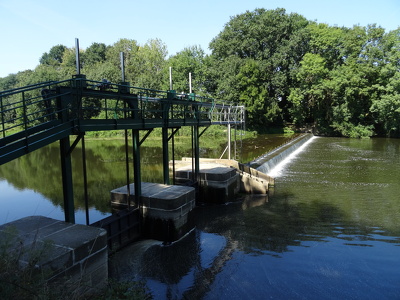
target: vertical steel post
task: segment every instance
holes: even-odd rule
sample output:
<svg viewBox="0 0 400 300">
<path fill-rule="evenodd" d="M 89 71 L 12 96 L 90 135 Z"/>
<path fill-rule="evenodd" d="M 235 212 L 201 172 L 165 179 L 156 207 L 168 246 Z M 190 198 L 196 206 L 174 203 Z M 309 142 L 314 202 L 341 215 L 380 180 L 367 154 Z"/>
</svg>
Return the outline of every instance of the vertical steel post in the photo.
<svg viewBox="0 0 400 300">
<path fill-rule="evenodd" d="M 85 139 L 84 134 L 81 139 L 82 145 L 82 158 L 83 170 L 84 190 L 85 211 L 86 219 L 86 225 L 89 225 L 89 206 L 88 201 L 89 201 L 88 197 L 88 193 L 87 174 L 86 156 L 85 143 Z"/>
<path fill-rule="evenodd" d="M 169 72 L 170 86 L 170 90 L 174 89 L 173 88 L 172 73 L 172 67 L 169 67 Z"/>
<path fill-rule="evenodd" d="M 25 99 L 25 94 L 26 93 L 22 92 L 22 96 L 23 110 L 24 130 L 26 131 L 28 127 L 27 128 L 28 119 L 27 115 L 26 106 L 27 105 Z"/>
<path fill-rule="evenodd" d="M 0 107 L 1 117 L 3 138 L 6 136 L 5 131 L 5 127 L 4 114 L 3 99 L 0 95 Z"/>
<path fill-rule="evenodd" d="M 61 170 L 63 189 L 64 208 L 65 220 L 66 222 L 75 223 L 75 221 L 73 191 L 72 168 L 71 160 L 70 141 L 70 137 L 68 136 L 60 139 L 60 152 Z M 62 96 L 57 96 L 57 103 L 58 119 L 66 124 L 70 121 L 69 116 L 68 110 L 67 108 L 73 99 L 71 95 L 66 95 Z M 57 94 L 61 95 L 60 88 L 59 86 L 57 89 Z"/>
<path fill-rule="evenodd" d="M 125 129 L 125 135 L 124 133 L 125 139 L 125 159 L 126 177 L 127 190 L 128 198 L 128 207 L 129 209 L 131 205 L 130 200 L 131 199 L 130 196 L 131 194 L 130 187 L 129 160 L 129 150 L 128 135 L 128 131 L 129 130 Z"/>
<path fill-rule="evenodd" d="M 169 166 L 168 147 L 168 128 L 164 126 L 163 128 L 162 126 L 162 139 L 163 159 L 163 174 L 164 184 L 169 184 Z"/>
<path fill-rule="evenodd" d="M 63 186 L 64 208 L 65 220 L 66 222 L 75 223 L 73 191 L 72 169 L 70 147 L 70 140 L 69 136 L 60 140 L 60 154 L 61 162 L 62 182 Z"/>
<path fill-rule="evenodd" d="M 120 58 L 121 70 L 121 74 L 122 82 L 125 82 L 125 75 L 124 60 L 124 52 L 120 52 Z"/>
<path fill-rule="evenodd" d="M 235 108 L 233 119 L 235 121 L 234 130 L 234 152 L 233 159 L 238 161 L 239 159 L 237 153 L 237 123 L 237 108 Z"/>
<path fill-rule="evenodd" d="M 76 74 L 80 75 L 80 64 L 79 47 L 79 39 L 77 38 L 76 37 L 75 42 L 76 59 Z"/>
<path fill-rule="evenodd" d="M 200 126 L 197 125 L 193 126 L 194 132 L 193 137 L 194 135 L 194 139 L 195 163 L 195 178 L 198 183 L 200 180 L 200 175 L 199 177 L 200 171 L 200 160 L 199 141 L 199 127 Z"/>
<path fill-rule="evenodd" d="M 129 147 L 128 134 L 128 130 L 126 129 L 124 130 L 125 146 L 125 159 L 126 179 L 127 188 L 128 202 L 128 207 L 129 209 L 131 205 L 131 201 L 130 178 L 129 159 Z M 126 120 L 127 116 L 127 105 L 125 100 L 124 102 L 124 117 Z"/>
<path fill-rule="evenodd" d="M 189 92 L 191 95 L 192 91 L 192 76 L 190 75 L 192 75 L 190 71 L 189 76 Z"/>
<path fill-rule="evenodd" d="M 194 126 L 191 126 L 191 153 L 192 171 L 192 178 L 191 178 L 194 183 L 196 178 L 195 173 L 195 161 L 194 154 L 195 156 L 194 145 Z"/>
<path fill-rule="evenodd" d="M 140 145 L 139 134 L 139 130 L 135 129 L 132 130 L 133 148 L 133 153 L 134 181 L 134 185 L 135 199 L 136 205 L 140 207 L 141 205 L 140 201 L 141 193 L 141 180 L 140 159 Z"/>
<path fill-rule="evenodd" d="M 172 132 L 172 164 L 173 162 L 172 169 L 172 173 L 173 175 L 172 182 L 174 186 L 176 184 L 175 169 L 175 145 L 174 138 L 175 134 L 176 133 Z"/>
<path fill-rule="evenodd" d="M 227 133 L 228 135 L 228 158 L 230 161 L 231 157 L 231 125 L 229 122 L 228 127 L 228 131 L 227 129 L 228 133 Z"/>
</svg>

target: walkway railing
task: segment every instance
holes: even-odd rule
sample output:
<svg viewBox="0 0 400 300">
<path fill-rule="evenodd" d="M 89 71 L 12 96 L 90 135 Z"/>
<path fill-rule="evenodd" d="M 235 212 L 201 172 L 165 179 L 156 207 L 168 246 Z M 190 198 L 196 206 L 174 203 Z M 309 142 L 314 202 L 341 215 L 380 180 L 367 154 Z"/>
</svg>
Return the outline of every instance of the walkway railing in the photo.
<svg viewBox="0 0 400 300">
<path fill-rule="evenodd" d="M 71 134 L 92 130 L 129 129 L 146 129 L 159 127 L 204 126 L 215 124 L 244 124 L 244 106 L 229 105 L 211 98 L 201 97 L 194 94 L 178 94 L 174 91 L 163 91 L 133 87 L 126 84 L 116 84 L 105 81 L 100 82 L 87 80 L 84 75 L 76 75 L 73 79 L 62 81 L 50 81 L 1 92 L 0 97 L 0 165 Z"/>
</svg>

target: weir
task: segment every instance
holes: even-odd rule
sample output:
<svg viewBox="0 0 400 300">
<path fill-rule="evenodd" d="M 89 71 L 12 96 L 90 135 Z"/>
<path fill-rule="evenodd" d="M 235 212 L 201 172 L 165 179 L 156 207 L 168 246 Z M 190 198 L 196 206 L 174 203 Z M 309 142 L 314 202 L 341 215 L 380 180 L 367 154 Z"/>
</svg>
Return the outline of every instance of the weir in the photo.
<svg viewBox="0 0 400 300">
<path fill-rule="evenodd" d="M 199 138 L 210 125 L 228 125 L 228 158 L 231 151 L 231 126 L 243 128 L 245 107 L 231 105 L 191 93 L 178 95 L 174 90 L 162 91 L 134 87 L 123 81 L 118 83 L 91 81 L 78 72 L 72 79 L 58 82 L 50 81 L 8 91 L 0 92 L 1 121 L 0 134 L 0 165 L 55 142 L 59 142 L 62 174 L 65 222 L 50 220 L 43 230 L 57 231 L 57 227 L 62 227 L 60 235 L 70 230 L 74 233 L 75 214 L 71 155 L 78 143 L 82 142 L 82 153 L 86 218 L 86 223 L 92 227 L 94 234 L 102 237 L 101 254 L 92 257 L 92 252 L 85 253 L 88 259 L 95 262 L 95 268 L 100 265 L 107 276 L 104 264 L 107 251 L 103 246 L 114 251 L 144 236 L 169 242 L 177 240 L 187 232 L 191 212 L 197 202 L 206 200 L 212 203 L 225 203 L 231 200 L 238 191 L 265 194 L 274 183 L 274 179 L 266 174 L 280 161 L 309 139 L 313 135 L 304 135 L 253 162 L 249 166 L 230 160 L 200 160 Z M 100 130 L 124 130 L 126 155 L 126 185 L 111 191 L 111 202 L 118 205 L 117 213 L 94 224 L 90 224 L 88 209 L 90 200 L 87 190 L 87 175 L 85 155 L 85 132 Z M 163 168 L 163 183 L 145 183 L 141 179 L 140 147 L 156 127 L 162 129 Z M 174 136 L 182 126 L 190 126 L 192 130 L 192 158 L 176 163 L 174 157 Z M 69 274 L 70 268 L 79 268 L 78 277 L 85 275 L 81 260 L 71 264 L 63 258 L 57 257 L 48 264 L 59 264 L 58 274 Z M 71 236 L 72 244 L 77 244 L 78 252 L 87 241 L 80 236 Z M 18 234 L 23 237 L 34 234 L 29 226 L 23 226 Z M 170 186 L 170 166 L 175 182 L 188 186 Z M 133 158 L 129 157 L 128 133 L 131 133 Z M 97 286 L 92 272 L 87 284 L 92 287 Z M 172 162 L 168 161 L 170 140 L 172 144 Z M 130 177 L 130 161 L 133 161 L 133 181 Z M 73 246 L 62 244 L 63 250 L 68 251 Z M 58 242 L 61 236 L 50 235 Z M 91 227 L 80 225 L 81 231 Z M 76 254 L 72 251 L 69 255 L 74 258 Z M 98 231 L 96 227 L 106 229 Z"/>
<path fill-rule="evenodd" d="M 268 174 L 280 163 L 286 158 L 298 149 L 305 143 L 310 140 L 314 135 L 310 133 L 306 133 L 308 134 L 303 134 L 299 136 L 285 144 L 265 154 L 254 160 L 247 165 L 263 173 Z"/>
<path fill-rule="evenodd" d="M 230 128 L 244 128 L 244 106 L 231 105 L 215 99 L 199 96 L 192 92 L 188 94 L 177 94 L 175 90 L 162 91 L 135 87 L 125 81 L 124 74 L 120 83 L 112 83 L 106 80 L 100 82 L 87 79 L 79 70 L 79 48 L 77 43 L 77 74 L 67 81 L 50 81 L 6 91 L 0 91 L 0 165 L 20 157 L 55 142 L 59 142 L 60 148 L 61 174 L 64 216 L 65 224 L 75 224 L 75 212 L 73 184 L 73 165 L 71 155 L 78 143 L 82 144 L 82 166 L 84 182 L 84 197 L 86 212 L 86 225 L 104 228 L 107 232 L 107 246 L 113 251 L 143 236 L 143 233 L 152 233 L 166 232 L 166 235 L 156 237 L 168 241 L 176 238 L 195 202 L 195 188 L 200 180 L 200 163 L 199 138 L 210 125 L 228 125 L 228 133 L 230 137 Z M 125 191 L 127 208 L 119 211 L 111 216 L 94 224 L 90 224 L 89 208 L 90 204 L 85 153 L 85 133 L 89 131 L 105 131 L 108 130 L 120 130 L 125 132 L 125 163 L 126 182 Z M 172 145 L 172 157 L 174 161 L 174 135 L 184 126 L 191 127 L 193 162 L 193 187 L 182 187 L 170 186 L 169 162 L 170 156 L 169 150 Z M 159 184 L 149 184 L 142 182 L 141 173 L 140 148 L 142 144 L 155 128 L 161 128 L 163 156 L 163 182 Z M 61 272 L 66 270 L 68 266 L 62 263 Z M 129 144 L 128 138 L 132 139 L 131 152 Z M 123 64 L 123 54 L 120 62 Z M 132 169 L 134 177 L 130 176 Z"/>
</svg>

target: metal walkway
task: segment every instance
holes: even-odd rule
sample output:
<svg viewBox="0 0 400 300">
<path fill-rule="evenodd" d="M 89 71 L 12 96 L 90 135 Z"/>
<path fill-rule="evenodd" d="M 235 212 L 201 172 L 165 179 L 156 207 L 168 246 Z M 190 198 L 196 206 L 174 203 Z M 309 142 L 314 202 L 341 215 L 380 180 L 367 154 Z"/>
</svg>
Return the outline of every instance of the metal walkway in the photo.
<svg viewBox="0 0 400 300">
<path fill-rule="evenodd" d="M 160 91 L 133 87 L 123 83 L 117 84 L 106 82 L 99 82 L 87 80 L 85 76 L 79 74 L 68 80 L 55 82 L 50 81 L 11 90 L 0 92 L 0 165 L 10 161 L 49 144 L 72 135 L 80 135 L 87 131 L 134 129 L 141 130 L 150 130 L 156 128 L 179 128 L 183 126 L 206 126 L 217 124 L 244 125 L 244 107 L 228 105 L 210 98 L 201 97 L 194 94 L 178 94 L 174 91 Z"/>
</svg>

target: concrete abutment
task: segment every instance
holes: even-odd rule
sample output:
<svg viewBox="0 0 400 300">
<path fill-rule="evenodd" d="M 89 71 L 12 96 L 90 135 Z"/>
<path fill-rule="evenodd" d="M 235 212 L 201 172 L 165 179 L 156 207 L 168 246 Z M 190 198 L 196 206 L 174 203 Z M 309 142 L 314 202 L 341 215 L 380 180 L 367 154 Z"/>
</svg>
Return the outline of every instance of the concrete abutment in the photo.
<svg viewBox="0 0 400 300">
<path fill-rule="evenodd" d="M 0 226 L 0 242 L 1 246 L 8 245 L 7 251 L 18 252 L 21 256 L 19 260 L 20 268 L 32 268 L 46 275 L 45 281 L 57 290 L 60 283 L 64 291 L 76 296 L 89 295 L 106 287 L 108 279 L 108 258 L 107 235 L 104 229 L 65 222 L 41 216 L 30 216 Z M 38 261 L 32 261 L 31 256 L 38 251 L 43 252 Z"/>
</svg>

